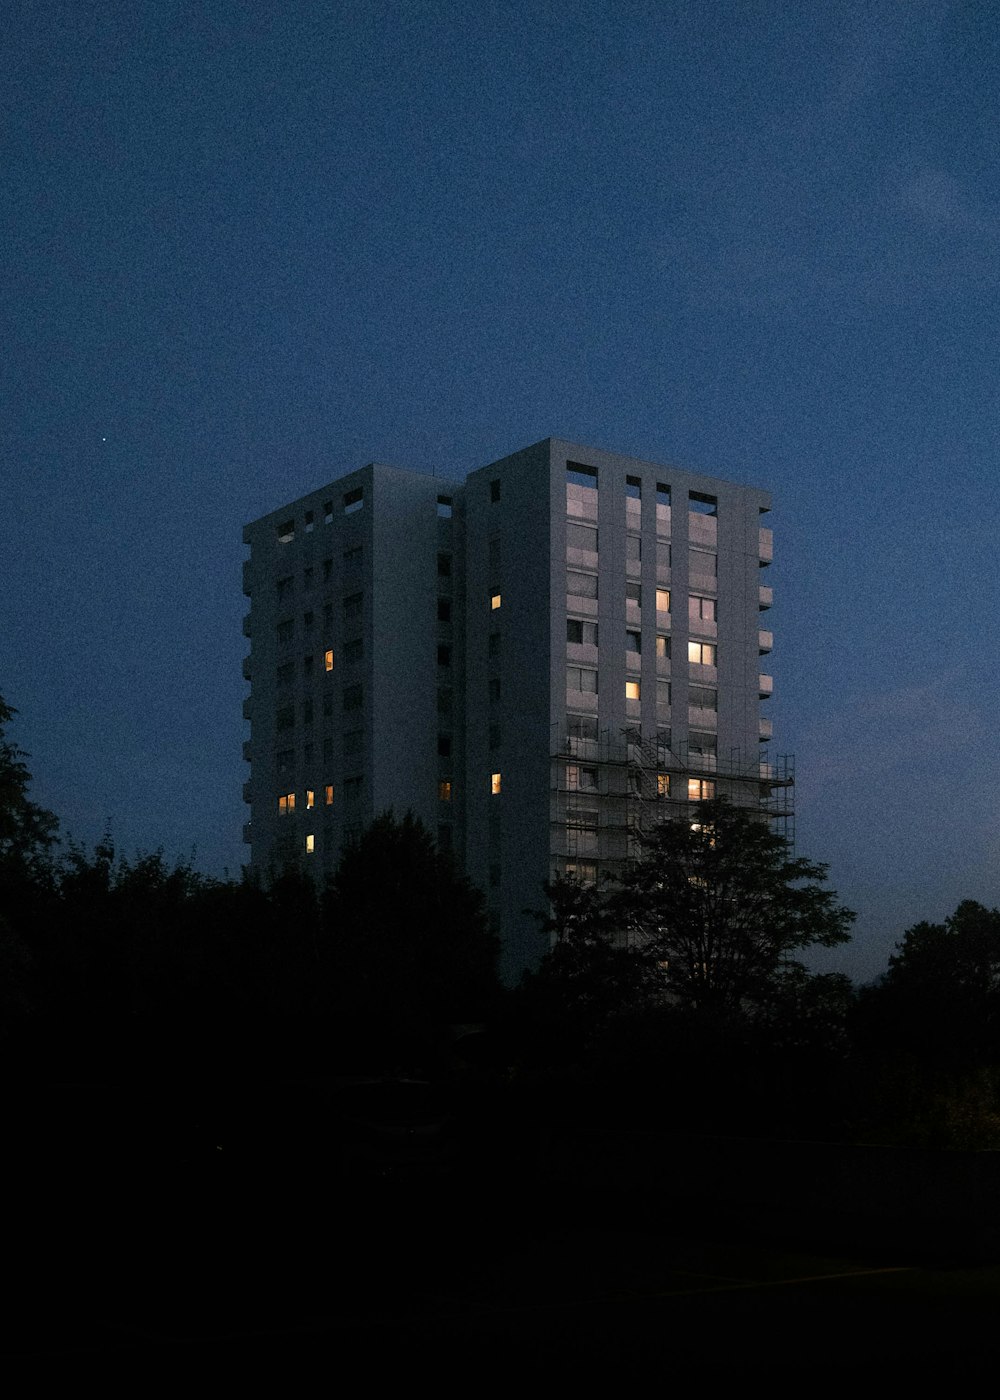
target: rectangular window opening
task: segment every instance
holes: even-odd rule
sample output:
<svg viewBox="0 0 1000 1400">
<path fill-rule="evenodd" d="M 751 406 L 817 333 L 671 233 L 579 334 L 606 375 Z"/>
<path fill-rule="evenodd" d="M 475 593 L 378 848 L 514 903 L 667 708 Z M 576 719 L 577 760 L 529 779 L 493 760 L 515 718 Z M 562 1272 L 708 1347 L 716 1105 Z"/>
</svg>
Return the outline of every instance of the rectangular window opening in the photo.
<svg viewBox="0 0 1000 1400">
<path fill-rule="evenodd" d="M 363 487 L 358 487 L 343 494 L 343 514 L 347 515 L 355 513 L 363 508 L 364 498 Z"/>
<path fill-rule="evenodd" d="M 715 496 L 692 491 L 689 494 L 689 510 L 693 513 L 714 516 L 718 515 L 718 502 Z"/>
<path fill-rule="evenodd" d="M 597 469 L 580 463 L 567 461 L 567 483 L 587 488 L 598 489 L 598 474 Z"/>
<path fill-rule="evenodd" d="M 626 476 L 625 493 L 627 499 L 641 500 L 642 490 L 642 484 L 640 478 L 633 476 Z"/>
<path fill-rule="evenodd" d="M 446 519 L 452 518 L 453 510 L 453 497 L 440 495 L 437 498 L 437 514 L 439 518 Z"/>
</svg>

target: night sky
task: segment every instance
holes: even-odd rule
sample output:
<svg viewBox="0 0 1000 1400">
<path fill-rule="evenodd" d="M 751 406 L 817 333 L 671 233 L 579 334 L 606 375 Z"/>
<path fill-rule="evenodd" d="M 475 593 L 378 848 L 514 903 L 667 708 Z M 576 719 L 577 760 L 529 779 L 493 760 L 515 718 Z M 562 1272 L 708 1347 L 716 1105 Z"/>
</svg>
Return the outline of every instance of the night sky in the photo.
<svg viewBox="0 0 1000 1400">
<path fill-rule="evenodd" d="M 995 661 L 1000 207 L 998 19 L 982 4 L 689 2 L 425 3 L 10 0 L 3 25 L 3 150 L 0 690 L 21 712 L 11 735 L 32 753 L 33 795 L 89 844 L 108 826 L 124 852 L 161 847 L 213 874 L 242 865 L 242 524 L 372 459 L 455 477 L 548 435 L 759 485 L 774 493 L 773 652 L 775 752 L 796 754 L 798 852 L 830 863 L 830 882 L 860 915 L 853 948 L 819 963 L 872 977 L 909 923 L 946 916 L 963 897 L 998 903 L 999 677 Z"/>
</svg>

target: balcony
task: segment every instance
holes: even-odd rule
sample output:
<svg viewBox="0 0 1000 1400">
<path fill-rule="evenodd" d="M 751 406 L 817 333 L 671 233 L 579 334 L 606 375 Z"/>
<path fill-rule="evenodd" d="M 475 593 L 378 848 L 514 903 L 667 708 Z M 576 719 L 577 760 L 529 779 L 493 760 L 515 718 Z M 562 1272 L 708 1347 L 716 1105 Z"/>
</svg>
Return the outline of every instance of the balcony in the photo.
<svg viewBox="0 0 1000 1400">
<path fill-rule="evenodd" d="M 251 784 L 250 779 L 244 782 L 242 789 L 242 796 L 244 803 L 249 805 L 252 800 Z"/>
<path fill-rule="evenodd" d="M 765 699 L 770 698 L 773 692 L 773 677 L 769 675 L 761 673 L 759 676 L 759 699 Z"/>
<path fill-rule="evenodd" d="M 773 633 L 769 630 L 763 629 L 759 629 L 758 634 L 758 646 L 760 655 L 765 655 L 771 652 L 773 648 Z"/>
<path fill-rule="evenodd" d="M 247 696 L 243 701 L 242 712 L 243 718 L 249 721 L 252 717 L 252 706 L 251 697 Z"/>
<path fill-rule="evenodd" d="M 773 732 L 773 724 L 771 718 L 761 718 L 759 721 L 759 742 L 768 742 L 772 738 Z"/>
<path fill-rule="evenodd" d="M 242 675 L 244 679 L 249 682 L 251 679 L 251 656 L 248 655 L 243 658 L 242 665 Z"/>
<path fill-rule="evenodd" d="M 244 761 L 248 763 L 252 762 L 252 748 L 250 740 L 244 740 L 242 747 L 242 756 Z"/>
<path fill-rule="evenodd" d="M 242 623 L 242 632 L 245 638 L 251 638 L 251 616 L 248 612 L 243 618 Z"/>
<path fill-rule="evenodd" d="M 772 605 L 773 601 L 773 587 L 760 585 L 758 591 L 758 606 L 761 611 L 769 609 Z"/>
<path fill-rule="evenodd" d="M 769 565 L 773 559 L 773 533 L 771 529 L 761 527 L 759 531 L 759 546 L 758 557 L 760 566 Z"/>
<path fill-rule="evenodd" d="M 244 596 L 251 597 L 251 589 L 250 582 L 252 570 L 251 569 L 251 560 L 244 560 L 242 567 L 242 589 Z"/>
</svg>

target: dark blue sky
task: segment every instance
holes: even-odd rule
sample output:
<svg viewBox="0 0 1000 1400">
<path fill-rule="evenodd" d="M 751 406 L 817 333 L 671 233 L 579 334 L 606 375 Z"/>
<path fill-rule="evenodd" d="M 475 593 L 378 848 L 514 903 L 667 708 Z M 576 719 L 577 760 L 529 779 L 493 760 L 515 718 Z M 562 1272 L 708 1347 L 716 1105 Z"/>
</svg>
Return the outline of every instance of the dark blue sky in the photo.
<svg viewBox="0 0 1000 1400">
<path fill-rule="evenodd" d="M 108 824 L 125 851 L 161 845 L 215 873 L 241 864 L 243 522 L 372 458 L 456 476 L 549 434 L 757 484 L 774 492 L 775 751 L 797 754 L 798 850 L 831 863 L 831 882 L 861 915 L 854 949 L 831 963 L 872 976 L 909 922 L 946 915 L 963 896 L 997 903 L 1000 680 L 995 663 L 1000 225 L 998 20 L 987 5 L 942 3 L 596 3 L 275 3 L 13 0 L 4 20 L 3 157 L 0 689 L 21 711 L 13 736 L 32 752 L 36 796 L 88 843 Z"/>
</svg>

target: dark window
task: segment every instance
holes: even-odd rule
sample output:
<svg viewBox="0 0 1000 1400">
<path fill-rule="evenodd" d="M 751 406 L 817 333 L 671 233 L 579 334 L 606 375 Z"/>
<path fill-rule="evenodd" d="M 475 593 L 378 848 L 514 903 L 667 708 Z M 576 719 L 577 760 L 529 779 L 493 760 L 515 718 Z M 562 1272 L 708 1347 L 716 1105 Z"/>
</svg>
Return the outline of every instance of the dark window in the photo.
<svg viewBox="0 0 1000 1400">
<path fill-rule="evenodd" d="M 354 711 L 360 709 L 363 703 L 362 694 L 362 688 L 360 684 L 345 687 L 343 694 L 343 707 L 344 711 Z"/>
<path fill-rule="evenodd" d="M 305 511 L 305 530 L 307 533 L 313 531 L 314 527 L 314 513 L 311 511 Z"/>
<path fill-rule="evenodd" d="M 360 752 L 363 747 L 363 730 L 354 730 L 345 732 L 343 739 L 343 751 L 345 754 L 352 754 Z"/>
<path fill-rule="evenodd" d="M 349 663 L 355 663 L 360 661 L 363 656 L 363 639 L 354 639 L 345 643 L 343 647 L 343 656 L 345 661 Z"/>
<path fill-rule="evenodd" d="M 453 705 L 453 693 L 450 687 L 439 687 L 437 693 L 437 711 L 439 715 L 446 716 L 451 716 Z"/>
<path fill-rule="evenodd" d="M 718 512 L 718 506 L 717 497 L 696 492 L 689 492 L 689 510 L 694 513 L 716 516 Z"/>
<path fill-rule="evenodd" d="M 279 686 L 290 684 L 294 678 L 294 662 L 288 662 L 278 666 L 276 673 L 276 681 Z"/>
<path fill-rule="evenodd" d="M 596 716 L 567 714 L 567 732 L 570 738 L 582 740 L 596 740 L 598 736 L 598 722 Z"/>
<path fill-rule="evenodd" d="M 452 606 L 451 601 L 447 599 L 439 598 L 437 602 L 437 617 L 439 622 L 447 623 L 451 621 L 451 614 Z"/>
<path fill-rule="evenodd" d="M 294 706 L 289 705 L 281 708 L 276 713 L 276 731 L 281 732 L 294 728 L 295 722 L 295 715 Z"/>
<path fill-rule="evenodd" d="M 494 658 L 500 656 L 501 646 L 501 635 L 498 631 L 489 634 L 488 645 L 488 655 Z"/>
<path fill-rule="evenodd" d="M 717 710 L 718 692 L 714 689 L 692 685 L 689 689 L 689 703 L 691 707 L 709 710 Z"/>
<path fill-rule="evenodd" d="M 344 494 L 343 499 L 343 511 L 345 515 L 354 513 L 362 509 L 363 505 L 363 487 L 358 487 Z"/>
<path fill-rule="evenodd" d="M 490 499 L 491 503 L 496 503 L 500 501 L 501 495 L 501 483 L 499 479 L 495 479 L 490 482 Z"/>
<path fill-rule="evenodd" d="M 452 739 L 450 735 L 444 734 L 439 734 L 437 742 L 437 752 L 440 757 L 450 757 L 452 750 Z"/>
<path fill-rule="evenodd" d="M 597 469 L 583 464 L 567 461 L 567 482 L 575 485 L 597 489 L 598 484 L 598 476 Z"/>
<path fill-rule="evenodd" d="M 312 678 L 314 670 L 314 659 L 312 655 L 308 655 L 303 658 L 303 674 L 305 678 Z"/>
<path fill-rule="evenodd" d="M 311 611 L 307 611 L 303 616 L 303 626 L 306 631 L 312 628 L 314 621 L 314 613 Z"/>
<path fill-rule="evenodd" d="M 449 824 L 439 824 L 438 829 L 438 847 L 440 851 L 445 852 L 451 851 L 452 847 L 452 826 Z"/>
<path fill-rule="evenodd" d="M 276 769 L 279 774 L 285 774 L 293 770 L 294 766 L 294 750 L 283 750 L 276 753 Z"/>
<path fill-rule="evenodd" d="M 452 517 L 453 509 L 452 497 L 439 495 L 437 498 L 437 514 L 439 518 L 447 519 Z"/>
<path fill-rule="evenodd" d="M 626 632 L 626 652 L 641 653 L 642 648 L 641 641 L 641 633 L 630 630 Z"/>
<path fill-rule="evenodd" d="M 292 576 L 287 576 L 278 580 L 276 586 L 277 598 L 279 602 L 290 597 L 294 590 L 294 581 Z"/>
<path fill-rule="evenodd" d="M 636 606 L 641 607 L 642 595 L 641 584 L 627 583 L 625 589 L 626 603 L 634 603 Z"/>
<path fill-rule="evenodd" d="M 451 664 L 451 646 L 444 644 L 437 645 L 437 664 L 442 667 L 449 667 Z"/>
<path fill-rule="evenodd" d="M 567 593 L 571 596 L 598 598 L 598 579 L 596 575 L 567 570 Z"/>
<path fill-rule="evenodd" d="M 280 645 L 286 645 L 292 642 L 294 638 L 294 620 L 288 619 L 277 624 L 277 640 Z"/>
<path fill-rule="evenodd" d="M 323 515 L 325 524 L 331 524 L 333 520 L 333 501 L 328 501 L 323 504 Z"/>
<path fill-rule="evenodd" d="M 356 545 L 344 551 L 343 556 L 344 565 L 349 568 L 356 568 L 361 565 L 363 558 L 363 546 Z"/>
<path fill-rule="evenodd" d="M 598 624 L 594 622 L 575 619 L 567 619 L 567 643 L 598 646 Z"/>
<path fill-rule="evenodd" d="M 326 558 L 322 564 L 322 573 L 323 581 L 327 583 L 330 579 L 332 574 L 333 561 L 332 558 Z"/>
<path fill-rule="evenodd" d="M 567 547 L 587 551 L 593 553 L 598 552 L 598 528 L 572 523 L 567 523 Z"/>
<path fill-rule="evenodd" d="M 328 694 L 323 697 L 322 706 L 322 712 L 324 717 L 331 717 L 333 713 L 333 696 Z"/>
<path fill-rule="evenodd" d="M 641 500 L 641 479 L 633 476 L 626 476 L 625 494 L 627 498 Z"/>
<path fill-rule="evenodd" d="M 501 695 L 501 683 L 499 678 L 492 678 L 489 682 L 489 698 L 490 702 L 499 702 Z"/>
<path fill-rule="evenodd" d="M 277 526 L 277 538 L 279 542 L 283 544 L 292 542 L 294 539 L 294 520 L 289 520 Z"/>
<path fill-rule="evenodd" d="M 452 556 L 447 553 L 439 553 L 437 557 L 437 570 L 438 576 L 444 578 L 451 577 L 452 567 Z"/>
<path fill-rule="evenodd" d="M 302 711 L 302 717 L 304 725 L 310 725 L 313 721 L 313 702 L 310 698 L 303 702 Z"/>
<path fill-rule="evenodd" d="M 343 603 L 344 620 L 355 620 L 361 617 L 363 597 L 362 593 L 355 593 L 344 598 Z"/>
<path fill-rule="evenodd" d="M 501 730 L 499 724 L 493 724 L 489 726 L 489 748 L 494 751 L 501 746 Z"/>
</svg>

